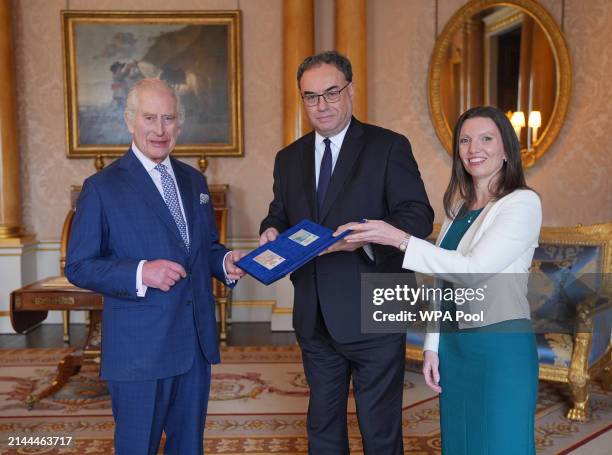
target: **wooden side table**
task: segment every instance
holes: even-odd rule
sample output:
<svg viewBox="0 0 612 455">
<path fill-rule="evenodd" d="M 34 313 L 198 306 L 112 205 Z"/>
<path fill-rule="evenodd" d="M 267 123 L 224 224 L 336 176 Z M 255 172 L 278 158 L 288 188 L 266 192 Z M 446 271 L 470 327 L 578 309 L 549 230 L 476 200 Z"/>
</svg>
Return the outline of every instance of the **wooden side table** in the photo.
<svg viewBox="0 0 612 455">
<path fill-rule="evenodd" d="M 47 316 L 48 310 L 90 310 L 90 318 L 88 336 L 84 345 L 79 349 L 63 358 L 59 364 L 55 379 L 50 386 L 39 393 L 28 396 L 26 403 L 30 410 L 39 401 L 55 393 L 64 386 L 70 377 L 78 372 L 83 364 L 90 364 L 99 365 L 100 361 L 101 330 L 103 299 L 101 295 L 90 291 L 78 288 L 69 283 L 65 277 L 52 277 L 34 283 L 12 292 L 10 298 L 10 315 L 12 326 L 17 333 L 25 333 L 40 324 Z"/>
</svg>

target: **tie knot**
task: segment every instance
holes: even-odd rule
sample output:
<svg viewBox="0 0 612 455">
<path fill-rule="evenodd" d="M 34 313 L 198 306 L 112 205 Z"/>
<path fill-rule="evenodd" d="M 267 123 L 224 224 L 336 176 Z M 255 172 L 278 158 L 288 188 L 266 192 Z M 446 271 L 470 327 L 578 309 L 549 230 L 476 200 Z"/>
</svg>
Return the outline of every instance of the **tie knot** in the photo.
<svg viewBox="0 0 612 455">
<path fill-rule="evenodd" d="M 161 163 L 160 163 L 156 165 L 154 169 L 156 169 L 160 174 L 164 174 L 167 173 L 167 170 L 165 165 Z"/>
<path fill-rule="evenodd" d="M 325 138 L 323 141 L 326 147 L 330 146 L 330 144 L 331 142 L 329 138 Z"/>
</svg>

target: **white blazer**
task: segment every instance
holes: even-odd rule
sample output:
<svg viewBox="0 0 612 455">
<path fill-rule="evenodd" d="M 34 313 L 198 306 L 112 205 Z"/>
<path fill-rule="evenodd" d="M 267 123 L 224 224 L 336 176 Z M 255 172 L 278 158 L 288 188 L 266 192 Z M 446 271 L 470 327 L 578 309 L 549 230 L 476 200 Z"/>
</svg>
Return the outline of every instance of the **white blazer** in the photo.
<svg viewBox="0 0 612 455">
<path fill-rule="evenodd" d="M 527 297 L 527 282 L 529 269 L 538 240 L 542 217 L 540 197 L 533 191 L 520 189 L 494 202 L 489 202 L 464 235 L 456 250 L 446 250 L 439 247 L 452 222 L 450 218 L 445 219 L 435 246 L 425 240 L 414 237 L 410 238 L 404 257 L 403 268 L 435 276 L 439 278 L 466 286 L 476 286 L 481 287 L 486 284 L 486 300 L 479 302 L 470 302 L 469 313 L 484 312 L 484 321 L 479 323 L 459 323 L 459 328 L 484 326 L 508 320 L 525 318 L 530 319 L 530 312 Z M 426 333 L 424 350 L 438 351 L 439 333 Z M 501 277 L 497 274 L 513 274 Z"/>
</svg>

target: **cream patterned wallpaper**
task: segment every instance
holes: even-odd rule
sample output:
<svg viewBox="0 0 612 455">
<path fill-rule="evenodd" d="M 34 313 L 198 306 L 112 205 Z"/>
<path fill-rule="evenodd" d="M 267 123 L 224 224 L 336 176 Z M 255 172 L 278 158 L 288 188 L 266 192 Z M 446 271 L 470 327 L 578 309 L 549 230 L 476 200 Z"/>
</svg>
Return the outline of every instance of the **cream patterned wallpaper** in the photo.
<svg viewBox="0 0 612 455">
<path fill-rule="evenodd" d="M 207 175 L 210 183 L 230 183 L 232 211 L 229 236 L 234 239 L 254 238 L 271 196 L 272 171 L 274 155 L 281 145 L 282 112 L 281 69 L 282 0 L 96 0 L 20 0 L 13 3 L 16 48 L 24 224 L 42 240 L 58 240 L 69 201 L 69 186 L 80 182 L 94 171 L 92 160 L 70 160 L 65 157 L 64 111 L 60 9 L 136 10 L 193 9 L 242 9 L 245 130 L 245 158 L 212 158 Z M 527 173 L 528 182 L 543 196 L 544 224 L 551 226 L 597 223 L 612 220 L 611 149 L 608 139 L 612 110 L 609 101 L 612 97 L 612 51 L 604 37 L 612 35 L 612 2 L 605 0 L 566 0 L 563 24 L 574 67 L 573 93 L 565 128 L 546 156 Z M 429 119 L 426 91 L 429 57 L 435 41 L 436 17 L 434 0 L 369 0 L 369 120 L 407 135 L 411 142 L 439 222 L 442 216 L 441 200 L 448 176 L 450 159 L 439 143 Z M 437 27 L 439 31 L 464 0 L 439 0 Z M 562 0 L 541 0 L 560 24 L 562 13 Z M 330 35 L 319 29 L 317 37 Z"/>
</svg>

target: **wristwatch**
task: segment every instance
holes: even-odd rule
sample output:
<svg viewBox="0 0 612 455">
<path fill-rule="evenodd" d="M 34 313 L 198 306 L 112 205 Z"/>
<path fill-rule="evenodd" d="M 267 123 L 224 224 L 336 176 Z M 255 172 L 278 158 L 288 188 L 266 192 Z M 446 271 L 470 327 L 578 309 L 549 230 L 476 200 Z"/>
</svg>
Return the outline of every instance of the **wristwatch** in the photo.
<svg viewBox="0 0 612 455">
<path fill-rule="evenodd" d="M 407 234 L 398 247 L 401 252 L 405 252 L 406 250 L 411 236 L 408 234 Z"/>
</svg>

